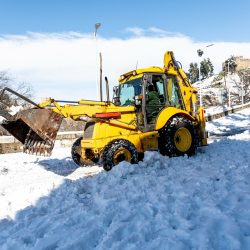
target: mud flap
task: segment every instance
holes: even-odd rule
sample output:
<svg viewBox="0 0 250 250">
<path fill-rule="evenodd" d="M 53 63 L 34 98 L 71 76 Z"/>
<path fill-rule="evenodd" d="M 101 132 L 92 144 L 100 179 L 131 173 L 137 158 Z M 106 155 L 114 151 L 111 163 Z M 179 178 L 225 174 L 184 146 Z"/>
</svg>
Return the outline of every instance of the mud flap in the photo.
<svg viewBox="0 0 250 250">
<path fill-rule="evenodd" d="M 4 120 L 1 125 L 3 127 L 11 134 L 23 144 L 23 152 L 30 154 L 42 155 L 47 156 L 51 155 L 58 130 L 59 130 L 63 117 L 59 114 L 55 112 L 50 109 L 30 109 L 28 110 L 20 111 L 15 115 Z"/>
</svg>

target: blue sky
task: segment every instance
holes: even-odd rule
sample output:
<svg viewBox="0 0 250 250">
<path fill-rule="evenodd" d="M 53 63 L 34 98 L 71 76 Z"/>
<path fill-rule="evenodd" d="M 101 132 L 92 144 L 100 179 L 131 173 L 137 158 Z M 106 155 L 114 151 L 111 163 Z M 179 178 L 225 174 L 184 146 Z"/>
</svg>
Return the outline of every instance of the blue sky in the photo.
<svg viewBox="0 0 250 250">
<path fill-rule="evenodd" d="M 151 27 L 155 27 L 173 33 L 181 33 L 190 37 L 196 41 L 207 41 L 246 42 L 250 41 L 250 17 L 249 13 L 250 7 L 250 0 L 240 0 L 236 1 L 228 0 L 188 0 L 177 1 L 171 0 L 145 1 L 128 0 L 124 1 L 108 0 L 86 0 L 39 0 L 0 0 L 0 35 L 9 34 L 25 34 L 27 31 L 32 32 L 42 32 L 42 33 L 75 31 L 85 33 L 93 32 L 94 27 L 94 23 L 98 21 L 102 23 L 102 29 L 99 31 L 101 36 L 107 38 L 111 37 L 126 38 L 132 35 L 127 30 L 127 28 L 136 27 L 144 29 Z"/>
</svg>

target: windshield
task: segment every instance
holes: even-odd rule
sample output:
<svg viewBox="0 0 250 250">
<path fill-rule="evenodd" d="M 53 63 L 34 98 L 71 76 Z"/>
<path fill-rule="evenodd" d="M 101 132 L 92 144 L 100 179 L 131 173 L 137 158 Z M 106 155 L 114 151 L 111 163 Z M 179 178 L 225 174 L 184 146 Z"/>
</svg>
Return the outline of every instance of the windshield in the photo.
<svg viewBox="0 0 250 250">
<path fill-rule="evenodd" d="M 134 101 L 134 96 L 137 96 L 141 94 L 142 85 L 141 82 L 141 78 L 137 78 L 137 79 L 132 80 L 120 85 L 120 100 L 121 106 L 126 106 L 131 105 L 133 104 L 135 100 Z"/>
</svg>

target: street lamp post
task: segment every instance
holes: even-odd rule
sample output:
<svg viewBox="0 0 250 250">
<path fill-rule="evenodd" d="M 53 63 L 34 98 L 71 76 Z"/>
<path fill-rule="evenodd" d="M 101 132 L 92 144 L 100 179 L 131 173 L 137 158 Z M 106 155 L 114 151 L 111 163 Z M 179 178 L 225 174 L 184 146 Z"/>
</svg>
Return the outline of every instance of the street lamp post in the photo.
<svg viewBox="0 0 250 250">
<path fill-rule="evenodd" d="M 98 59 L 97 44 L 97 30 L 100 28 L 101 24 L 102 23 L 97 22 L 99 23 L 95 23 L 95 30 L 94 34 L 95 44 L 95 49 L 96 65 L 96 92 L 97 90 L 96 97 L 98 101 L 99 99 L 98 83 Z"/>
<path fill-rule="evenodd" d="M 228 105 L 230 109 L 231 107 L 231 90 L 229 86 L 228 88 Z"/>
<path fill-rule="evenodd" d="M 229 84 L 230 83 L 229 81 L 229 77 L 230 65 L 231 63 L 228 59 L 227 70 L 228 80 L 228 84 L 226 84 L 226 77 L 225 80 L 225 87 L 227 92 L 228 100 L 228 105 L 230 109 L 231 107 L 231 94 L 230 90 L 231 92 Z"/>
<path fill-rule="evenodd" d="M 243 82 L 241 79 L 241 103 L 243 106 L 244 102 L 244 91 L 243 86 Z M 244 80 L 244 75 L 243 78 Z"/>
<path fill-rule="evenodd" d="M 197 52 L 199 59 L 200 57 L 199 64 L 199 72 L 200 88 L 200 106 L 202 106 L 202 89 L 201 82 L 202 84 L 201 79 L 201 60 L 204 53 L 204 49 L 205 49 L 214 45 L 215 44 L 210 44 L 206 46 L 201 49 L 198 49 Z"/>
<path fill-rule="evenodd" d="M 225 64 L 225 68 L 224 73 L 225 84 L 225 88 L 227 92 L 228 100 L 228 106 L 231 107 L 231 90 L 229 84 L 230 86 L 229 82 L 230 84 L 229 78 L 230 70 L 231 66 L 234 66 L 234 62 L 229 60 L 228 58 L 227 66 Z M 227 79 L 226 81 L 226 77 L 227 75 Z M 227 71 L 226 68 L 226 66 L 227 67 Z M 232 69 L 231 71 L 233 72 Z"/>
</svg>

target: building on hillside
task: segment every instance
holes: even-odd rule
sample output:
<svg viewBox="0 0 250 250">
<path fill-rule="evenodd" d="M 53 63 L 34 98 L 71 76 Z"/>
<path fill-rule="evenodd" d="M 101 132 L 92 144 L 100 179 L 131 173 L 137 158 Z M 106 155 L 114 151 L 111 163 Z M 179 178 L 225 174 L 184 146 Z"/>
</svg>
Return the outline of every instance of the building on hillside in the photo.
<svg viewBox="0 0 250 250">
<path fill-rule="evenodd" d="M 237 71 L 244 69 L 250 68 L 250 59 L 243 58 L 243 56 L 237 56 L 236 58 L 235 56 L 235 61 L 237 65 L 236 70 Z"/>
</svg>

